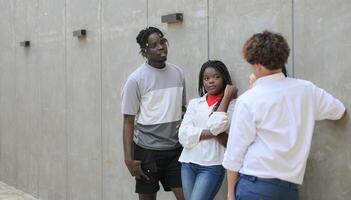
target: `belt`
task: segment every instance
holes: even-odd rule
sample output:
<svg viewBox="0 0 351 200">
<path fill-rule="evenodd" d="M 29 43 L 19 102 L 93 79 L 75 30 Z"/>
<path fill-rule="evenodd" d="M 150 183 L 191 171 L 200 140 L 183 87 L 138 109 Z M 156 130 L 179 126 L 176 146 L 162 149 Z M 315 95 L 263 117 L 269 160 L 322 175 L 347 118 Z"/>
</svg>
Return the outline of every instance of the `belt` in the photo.
<svg viewBox="0 0 351 200">
<path fill-rule="evenodd" d="M 288 188 L 297 189 L 298 189 L 298 184 L 293 183 L 286 181 L 274 178 L 261 178 L 254 176 L 250 175 L 240 174 L 240 178 L 241 178 L 254 182 L 259 181 L 263 182 L 270 183 L 284 187 Z"/>
</svg>

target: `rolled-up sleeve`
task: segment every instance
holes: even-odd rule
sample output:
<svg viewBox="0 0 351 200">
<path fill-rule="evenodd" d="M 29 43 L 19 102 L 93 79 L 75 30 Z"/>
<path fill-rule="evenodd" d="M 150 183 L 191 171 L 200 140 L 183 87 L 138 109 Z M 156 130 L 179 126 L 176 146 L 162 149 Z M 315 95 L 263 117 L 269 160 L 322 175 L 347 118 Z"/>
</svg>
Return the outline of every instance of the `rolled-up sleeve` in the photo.
<svg viewBox="0 0 351 200">
<path fill-rule="evenodd" d="M 228 129 L 229 125 L 229 120 L 226 112 L 214 112 L 209 118 L 207 124 L 211 133 L 216 136 L 217 135 L 221 133 L 226 131 Z"/>
<path fill-rule="evenodd" d="M 233 114 L 233 118 L 231 124 L 228 141 L 227 148 L 224 155 L 224 159 L 222 165 L 227 169 L 234 171 L 239 171 L 242 166 L 244 158 L 248 148 L 254 141 L 256 136 L 256 132 L 254 120 L 253 116 L 246 106 L 238 101 L 235 106 Z"/>
<path fill-rule="evenodd" d="M 335 120 L 340 119 L 343 115 L 346 109 L 342 102 L 335 98 L 324 90 L 313 85 L 313 89 L 315 110 L 315 116 L 316 120 L 321 120 L 326 119 Z"/>
<path fill-rule="evenodd" d="M 229 129 L 232 116 L 234 108 L 235 102 L 235 100 L 232 100 L 229 105 L 227 111 L 228 112 L 214 112 L 209 118 L 208 122 L 207 122 L 210 132 L 215 136 L 223 132 L 225 132 Z"/>
<path fill-rule="evenodd" d="M 196 109 L 197 103 L 195 100 L 191 100 L 188 105 L 187 110 L 184 116 L 183 120 L 179 129 L 179 141 L 185 149 L 186 148 L 192 148 L 198 144 L 200 139 L 201 133 L 203 129 L 194 125 L 194 118 L 196 113 Z"/>
</svg>

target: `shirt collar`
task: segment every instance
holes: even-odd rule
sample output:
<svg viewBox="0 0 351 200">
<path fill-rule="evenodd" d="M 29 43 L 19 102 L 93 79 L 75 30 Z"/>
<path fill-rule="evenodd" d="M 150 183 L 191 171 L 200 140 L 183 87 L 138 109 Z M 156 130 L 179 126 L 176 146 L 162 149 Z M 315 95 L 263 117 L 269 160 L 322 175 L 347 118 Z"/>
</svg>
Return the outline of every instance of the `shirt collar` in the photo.
<svg viewBox="0 0 351 200">
<path fill-rule="evenodd" d="M 163 71 L 167 70 L 168 66 L 167 62 L 166 64 L 165 62 L 165 67 L 161 68 L 156 68 L 150 65 L 146 62 L 145 61 L 145 66 L 146 66 L 151 69 L 157 71 Z"/>
<path fill-rule="evenodd" d="M 205 101 L 206 103 L 206 99 L 207 93 L 205 94 L 200 98 L 199 102 L 204 102 Z"/>
<path fill-rule="evenodd" d="M 268 84 L 275 81 L 284 79 L 285 78 L 286 78 L 284 74 L 281 72 L 261 77 L 255 81 L 254 86 L 258 85 L 267 84 Z"/>
</svg>

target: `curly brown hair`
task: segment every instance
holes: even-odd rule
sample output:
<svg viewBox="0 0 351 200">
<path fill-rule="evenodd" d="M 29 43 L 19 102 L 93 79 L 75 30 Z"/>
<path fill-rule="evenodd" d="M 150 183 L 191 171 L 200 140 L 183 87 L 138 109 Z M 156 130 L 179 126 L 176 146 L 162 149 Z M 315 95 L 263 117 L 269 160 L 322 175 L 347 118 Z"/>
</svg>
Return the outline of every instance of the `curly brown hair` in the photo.
<svg viewBox="0 0 351 200">
<path fill-rule="evenodd" d="M 287 62 L 288 56 L 289 58 L 290 49 L 286 40 L 282 35 L 277 33 L 273 33 L 269 31 L 265 31 L 262 33 L 256 33 L 250 38 L 246 41 L 243 47 L 242 54 L 248 63 L 252 64 L 261 64 L 266 68 L 270 70 L 274 70 L 283 68 Z"/>
</svg>

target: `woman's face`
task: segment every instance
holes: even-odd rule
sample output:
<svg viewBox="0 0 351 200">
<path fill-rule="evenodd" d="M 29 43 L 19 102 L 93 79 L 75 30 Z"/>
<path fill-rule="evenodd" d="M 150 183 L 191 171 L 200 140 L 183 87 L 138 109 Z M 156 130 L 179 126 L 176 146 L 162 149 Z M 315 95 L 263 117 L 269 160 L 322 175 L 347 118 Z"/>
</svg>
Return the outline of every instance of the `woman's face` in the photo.
<svg viewBox="0 0 351 200">
<path fill-rule="evenodd" d="M 216 95 L 222 93 L 224 88 L 224 79 L 222 74 L 213 68 L 211 67 L 207 67 L 204 72 L 203 79 L 203 84 L 205 89 L 209 94 Z"/>
</svg>

